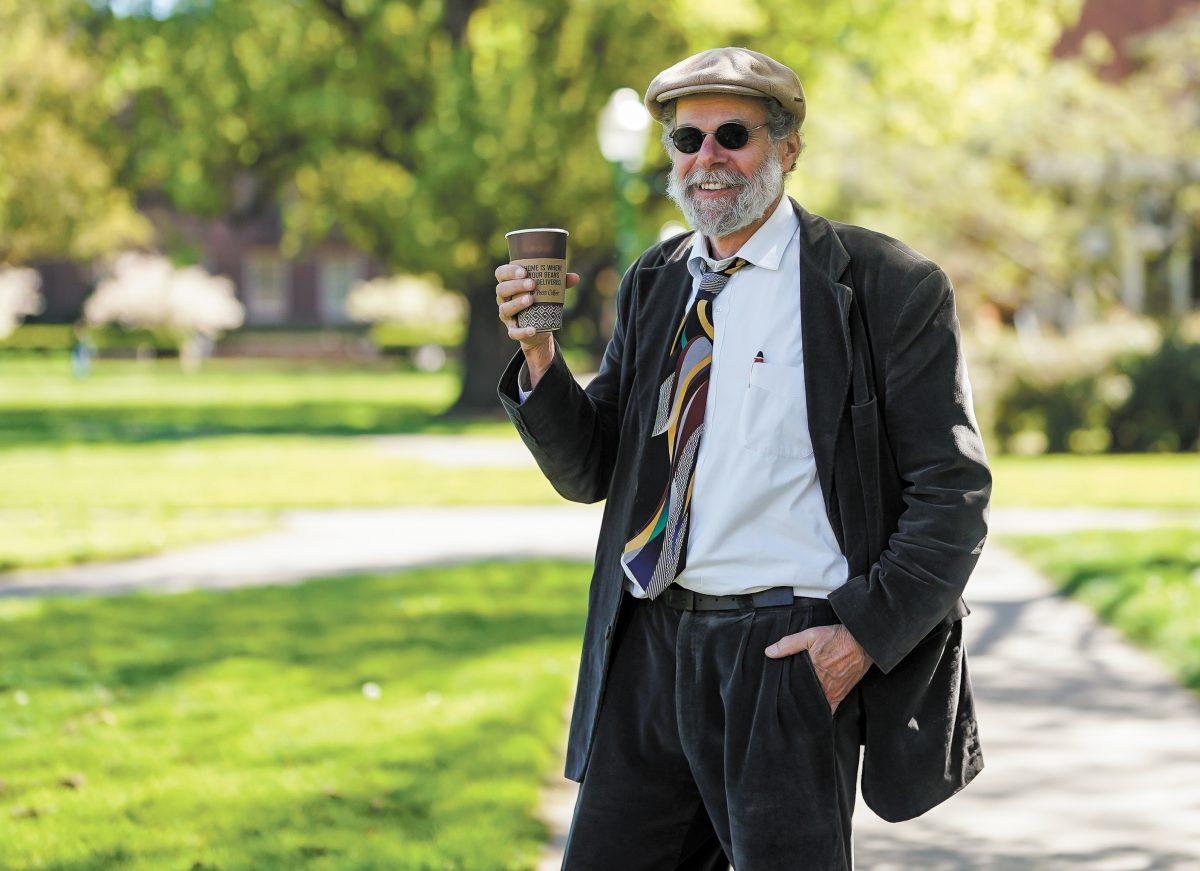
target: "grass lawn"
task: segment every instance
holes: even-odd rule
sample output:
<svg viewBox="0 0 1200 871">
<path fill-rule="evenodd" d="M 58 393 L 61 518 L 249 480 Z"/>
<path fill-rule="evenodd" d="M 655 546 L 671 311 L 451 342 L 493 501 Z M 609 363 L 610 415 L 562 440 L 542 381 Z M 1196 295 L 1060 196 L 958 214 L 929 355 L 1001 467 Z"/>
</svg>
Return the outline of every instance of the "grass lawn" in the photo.
<svg viewBox="0 0 1200 871">
<path fill-rule="evenodd" d="M 1200 508 L 1200 454 L 1099 455 L 1051 455 L 1036 457 L 1002 456 L 990 459 L 993 475 L 993 504 L 1004 506 L 1044 507 L 1085 506 L 1095 507 Z"/>
<path fill-rule="evenodd" d="M 195 374 L 182 373 L 176 360 L 98 360 L 87 379 L 73 379 L 65 357 L 0 357 L 0 444 L 90 441 L 141 441 L 236 433 L 346 434 L 412 432 L 507 434 L 513 430 L 497 400 L 494 418 L 474 421 L 439 418 L 458 393 L 458 374 L 450 369 L 432 374 L 403 369 L 391 362 L 337 364 L 279 360 L 211 359 Z"/>
<path fill-rule="evenodd" d="M 549 504 L 561 500 L 538 470 L 458 468 L 420 462 L 383 451 L 369 438 L 289 436 L 234 436 L 140 443 L 60 444 L 0 448 L 4 485 L 0 490 L 0 570 L 57 564 L 149 552 L 168 545 L 258 531 L 273 524 L 278 511 L 286 508 L 397 505 Z"/>
<path fill-rule="evenodd" d="M 1127 532 L 1099 531 L 1037 536 L 1002 536 L 1001 541 L 1026 557 L 1065 592 L 1089 604 L 1105 620 L 1123 632 L 1128 638 L 1159 656 L 1185 685 L 1200 691 L 1200 533 L 1194 528 Z"/>
<path fill-rule="evenodd" d="M 273 360 L 212 359 L 197 374 L 183 374 L 176 361 L 99 360 L 88 379 L 72 379 L 65 357 L 0 356 L 0 571 L 133 555 L 187 543 L 254 532 L 272 526 L 280 509 L 379 505 L 558 504 L 562 500 L 537 469 L 444 468 L 384 453 L 367 435 L 403 432 L 518 437 L 497 403 L 494 419 L 463 421 L 439 417 L 456 395 L 457 372 L 428 374 L 402 369 L 392 362 L 337 364 Z M 995 506 L 1085 505 L 1200 508 L 1200 456 L 994 457 Z"/>
<path fill-rule="evenodd" d="M 65 357 L 9 356 L 0 360 L 0 571 L 141 554 L 171 546 L 260 531 L 274 524 L 277 510 L 291 507 L 552 502 L 557 496 L 539 473 L 516 470 L 451 469 L 383 454 L 370 440 L 340 437 L 401 432 L 517 436 L 497 401 L 494 418 L 465 421 L 439 417 L 456 396 L 458 374 L 452 370 L 432 375 L 404 369 L 387 360 L 369 364 L 337 364 L 271 360 L 208 360 L 198 374 L 184 374 L 176 361 L 99 360 L 88 379 L 72 379 Z"/>
<path fill-rule="evenodd" d="M 547 832 L 533 816 L 542 780 L 557 773 L 563 709 L 576 673 L 590 567 L 584 564 L 552 560 L 471 565 L 307 582 L 299 586 L 106 598 L 0 601 L 0 864 L 1 868 L 122 869 L 531 869 Z"/>
</svg>

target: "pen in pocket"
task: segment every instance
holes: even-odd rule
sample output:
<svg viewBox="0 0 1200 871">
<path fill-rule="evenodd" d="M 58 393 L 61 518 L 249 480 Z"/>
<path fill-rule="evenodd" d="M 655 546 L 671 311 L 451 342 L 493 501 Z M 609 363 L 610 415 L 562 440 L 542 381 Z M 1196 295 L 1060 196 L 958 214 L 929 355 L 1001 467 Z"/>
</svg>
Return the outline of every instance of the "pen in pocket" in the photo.
<svg viewBox="0 0 1200 871">
<path fill-rule="evenodd" d="M 747 386 L 749 386 L 752 379 L 753 369 L 754 364 L 765 362 L 763 351 L 759 350 L 752 362 L 748 377 Z"/>
</svg>

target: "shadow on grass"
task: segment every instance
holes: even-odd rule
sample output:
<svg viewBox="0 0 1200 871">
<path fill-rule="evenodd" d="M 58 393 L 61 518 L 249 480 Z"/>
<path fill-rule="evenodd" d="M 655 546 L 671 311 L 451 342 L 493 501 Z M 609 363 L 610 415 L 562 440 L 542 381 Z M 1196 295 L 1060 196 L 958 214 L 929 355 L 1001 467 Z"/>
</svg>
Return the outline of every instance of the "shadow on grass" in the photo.
<svg viewBox="0 0 1200 871">
<path fill-rule="evenodd" d="M 0 845 L 0 867 L 37 853 L 38 867 L 77 871 L 127 864 L 139 867 L 504 868 L 529 866 L 547 832 L 533 815 L 542 781 L 559 764 L 554 757 L 583 629 L 591 564 L 564 560 L 483 562 L 317 580 L 294 586 L 98 598 L 55 597 L 0 613 L 0 690 L 23 690 L 31 701 L 19 710 L 0 694 L 0 721 L 11 713 L 9 733 L 0 728 L 0 757 L 18 761 L 4 772 L 9 789 L 0 798 L 0 816 L 15 836 Z M 87 772 L 87 786 L 70 792 L 52 786 L 63 770 Z M 11 743 L 40 746 L 37 756 L 13 757 Z M 88 718 L 99 705 L 115 716 L 108 726 Z M 14 807 L 39 807 L 38 815 L 19 819 Z M 362 690 L 367 681 L 382 687 L 375 699 Z"/>
<path fill-rule="evenodd" d="M 385 402 L 301 402 L 282 406 L 233 407 L 217 404 L 196 404 L 175 408 L 151 405 L 92 408 L 51 409 L 7 406 L 0 417 L 0 446 L 44 445 L 52 443 L 154 442 L 224 435 L 284 435 L 293 434 L 337 436 L 417 433 L 428 434 L 461 434 L 507 422 L 507 418 L 498 402 L 495 411 L 469 416 Z"/>
<path fill-rule="evenodd" d="M 10 623 L 0 638 L 0 659 L 28 679 L 81 686 L 97 681 L 133 691 L 226 658 L 248 657 L 309 668 L 345 686 L 355 664 L 385 654 L 449 666 L 512 644 L 525 644 L 538 638 L 580 638 L 583 627 L 589 564 L 551 560 L 542 562 L 483 561 L 382 574 L 373 573 L 314 580 L 293 586 L 186 592 L 166 595 L 144 593 L 88 599 L 58 596 L 45 600 L 37 620 L 43 630 L 31 636 Z M 72 661 L 72 669 L 60 669 L 63 659 Z"/>
</svg>

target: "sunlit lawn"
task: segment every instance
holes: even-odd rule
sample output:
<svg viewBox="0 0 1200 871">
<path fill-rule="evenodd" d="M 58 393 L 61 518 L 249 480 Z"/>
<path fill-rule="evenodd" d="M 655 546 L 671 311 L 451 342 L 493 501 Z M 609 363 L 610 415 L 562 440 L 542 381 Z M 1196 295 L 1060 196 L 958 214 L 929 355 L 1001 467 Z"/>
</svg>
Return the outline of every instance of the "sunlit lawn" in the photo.
<svg viewBox="0 0 1200 871">
<path fill-rule="evenodd" d="M 0 568 L 28 567 L 147 552 L 171 544 L 256 531 L 272 524 L 281 509 L 390 505 L 550 504 L 559 498 L 538 469 L 450 467 L 421 462 L 382 449 L 373 438 L 282 436 L 234 436 L 140 443 L 62 444 L 0 448 L 3 485 L 0 489 Z"/>
<path fill-rule="evenodd" d="M 557 561 L 476 564 L 222 592 L 0 602 L 0 868 L 110 869 L 503 869 L 532 868 L 547 832 L 533 817 L 542 780 L 561 773 L 557 756 L 563 711 L 576 672 L 590 566 Z M 377 699 L 363 685 L 378 685 Z"/>
<path fill-rule="evenodd" d="M 208 360 L 198 374 L 183 374 L 176 361 L 100 360 L 88 378 L 72 379 L 65 357 L 0 357 L 0 570 L 135 555 L 175 545 L 259 531 L 274 524 L 279 509 L 294 507 L 550 502 L 555 494 L 539 473 L 510 469 L 451 469 L 385 453 L 371 440 L 343 436 L 403 433 L 495 435 L 517 440 L 497 401 L 493 419 L 453 420 L 438 416 L 455 398 L 458 375 L 452 370 L 434 375 L 404 369 L 392 362 L 335 365 L 286 361 Z"/>
<path fill-rule="evenodd" d="M 182 373 L 177 361 L 98 360 L 88 378 L 72 378 L 65 357 L 0 357 L 0 444 L 78 441 L 133 441 L 237 433 L 273 434 L 282 433 L 337 434 L 412 432 L 509 433 L 512 429 L 497 401 L 494 418 L 474 421 L 443 419 L 438 416 L 457 395 L 458 373 L 452 368 L 434 374 L 405 369 L 390 361 L 333 364 L 282 360 L 211 359 L 195 374 Z"/>
<path fill-rule="evenodd" d="M 454 468 L 417 461 L 383 450 L 371 436 L 398 433 L 484 435 L 519 441 L 497 403 L 494 418 L 468 421 L 441 418 L 458 389 L 456 371 L 428 374 L 403 369 L 392 362 L 335 365 L 286 361 L 208 360 L 199 374 L 183 374 L 175 361 L 100 360 L 88 379 L 72 379 L 64 357 L 0 357 L 0 570 L 134 555 L 182 544 L 260 531 L 273 525 L 283 509 L 387 505 L 560 504 L 562 500 L 532 463 L 527 469 Z M 1200 457 L 1193 455 L 993 458 L 995 506 L 1200 507 Z"/>
<path fill-rule="evenodd" d="M 1004 536 L 1001 540 L 1046 573 L 1063 591 L 1092 606 L 1099 615 L 1136 643 L 1157 654 L 1184 684 L 1200 691 L 1200 529 L 1190 528 L 1121 532 L 1108 530 L 1039 536 Z"/>
<path fill-rule="evenodd" d="M 994 476 L 993 503 L 1000 506 L 1052 507 L 1074 506 L 1162 508 L 1200 508 L 1200 453 L 1184 454 L 1104 455 L 1054 455 L 1035 457 L 1001 456 L 990 460 Z"/>
</svg>

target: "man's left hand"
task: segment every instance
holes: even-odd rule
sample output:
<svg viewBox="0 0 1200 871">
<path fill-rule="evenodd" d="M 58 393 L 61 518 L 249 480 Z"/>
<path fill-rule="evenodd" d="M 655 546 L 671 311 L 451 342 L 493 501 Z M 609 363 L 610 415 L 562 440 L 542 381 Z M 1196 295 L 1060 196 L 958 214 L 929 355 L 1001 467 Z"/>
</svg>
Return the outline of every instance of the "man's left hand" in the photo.
<svg viewBox="0 0 1200 871">
<path fill-rule="evenodd" d="M 766 649 L 766 655 L 775 658 L 797 654 L 802 650 L 807 649 L 821 685 L 833 712 L 874 662 L 842 623 L 828 626 L 817 626 L 783 637 Z"/>
</svg>

